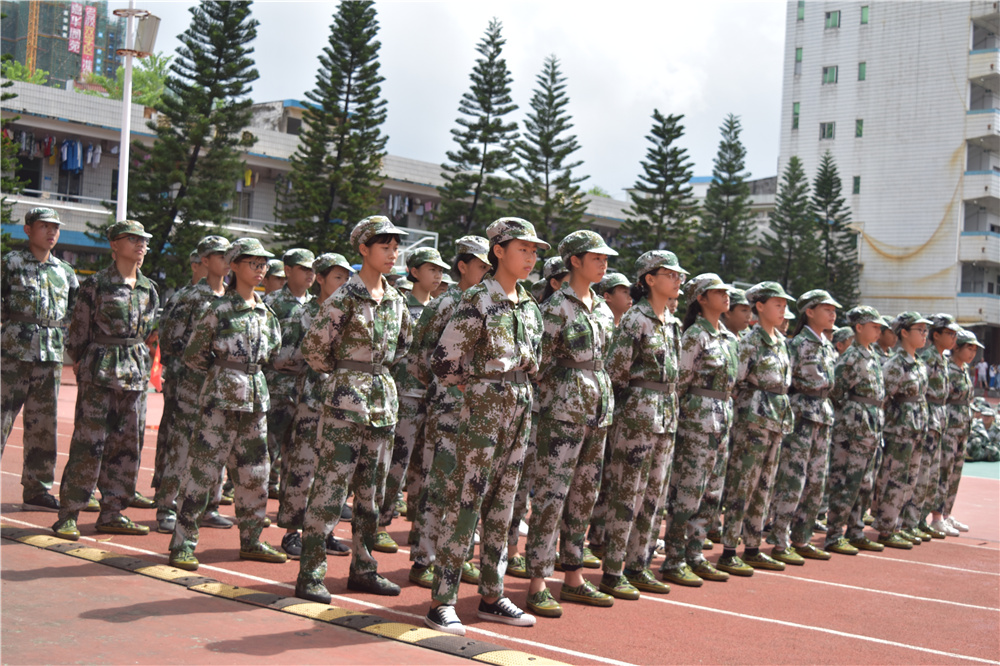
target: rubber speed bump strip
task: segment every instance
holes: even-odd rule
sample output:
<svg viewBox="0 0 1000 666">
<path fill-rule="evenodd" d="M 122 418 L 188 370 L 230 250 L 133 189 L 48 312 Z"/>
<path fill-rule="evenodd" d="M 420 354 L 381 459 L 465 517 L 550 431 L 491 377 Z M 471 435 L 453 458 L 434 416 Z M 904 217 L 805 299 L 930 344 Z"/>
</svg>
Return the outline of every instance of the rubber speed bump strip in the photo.
<svg viewBox="0 0 1000 666">
<path fill-rule="evenodd" d="M 381 617 L 365 613 L 230 585 L 166 565 L 149 563 L 143 560 L 18 528 L 0 526 L 0 537 L 50 551 L 57 552 L 181 585 L 195 592 L 283 612 L 448 654 L 498 666 L 530 664 L 540 666 L 560 665 L 564 663 L 480 641 L 472 640 L 409 624 L 390 621 Z"/>
</svg>

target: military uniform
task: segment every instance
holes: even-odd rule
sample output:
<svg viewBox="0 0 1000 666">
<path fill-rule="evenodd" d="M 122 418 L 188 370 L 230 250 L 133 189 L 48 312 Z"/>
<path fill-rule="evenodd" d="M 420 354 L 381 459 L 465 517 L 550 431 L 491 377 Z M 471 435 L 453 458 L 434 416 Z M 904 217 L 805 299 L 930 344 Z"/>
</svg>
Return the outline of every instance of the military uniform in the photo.
<svg viewBox="0 0 1000 666">
<path fill-rule="evenodd" d="M 165 322 L 169 321 L 172 311 L 177 304 L 194 285 L 188 284 L 178 288 L 162 308 L 158 325 L 158 342 L 160 353 L 163 408 L 157 432 L 153 477 L 151 485 L 155 489 L 159 489 L 166 464 L 166 458 L 169 448 L 169 442 L 176 416 L 177 406 L 177 385 L 184 373 L 182 355 L 188 338 L 180 339 L 176 337 L 171 339 L 165 331 Z"/>
<path fill-rule="evenodd" d="M 975 416 L 972 420 L 965 459 L 970 462 L 994 462 L 1000 459 L 1000 451 L 991 437 L 990 431 L 986 427 L 982 418 Z M 987 406 L 979 405 L 976 409 L 983 415 L 994 415 L 994 411 Z"/>
<path fill-rule="evenodd" d="M 64 327 L 73 309 L 79 288 L 77 277 L 70 265 L 51 255 L 42 263 L 29 251 L 13 251 L 4 256 L 0 281 L 0 301 L 2 305 L 2 367 L 0 371 L 0 395 L 2 399 L 2 450 L 5 446 L 17 414 L 24 406 L 24 425 L 22 474 L 23 498 L 29 500 L 48 493 L 53 484 L 57 450 L 57 401 L 63 363 Z M 34 208 L 25 218 L 58 223 L 54 212 L 40 213 Z"/>
<path fill-rule="evenodd" d="M 956 500 L 963 467 L 966 448 L 972 420 L 971 405 L 974 393 L 972 379 L 967 365 L 960 366 L 949 359 L 948 370 L 949 395 L 947 403 L 948 419 L 942 443 L 941 465 L 934 510 L 949 516 Z M 965 344 L 979 344 L 974 335 L 964 330 L 958 333 L 956 347 Z"/>
<path fill-rule="evenodd" d="M 919 448 L 919 467 L 915 478 L 910 480 L 913 486 L 913 499 L 903 507 L 902 522 L 905 528 L 923 527 L 926 517 L 934 508 L 934 499 L 940 474 L 942 440 L 947 424 L 947 402 L 950 391 L 948 381 L 948 357 L 936 349 L 932 342 L 921 356 L 927 368 L 928 378 L 926 397 L 928 408 L 927 428 L 916 443 Z M 948 315 L 935 315 L 933 331 L 952 327 L 957 331 L 958 327 Z"/>
</svg>

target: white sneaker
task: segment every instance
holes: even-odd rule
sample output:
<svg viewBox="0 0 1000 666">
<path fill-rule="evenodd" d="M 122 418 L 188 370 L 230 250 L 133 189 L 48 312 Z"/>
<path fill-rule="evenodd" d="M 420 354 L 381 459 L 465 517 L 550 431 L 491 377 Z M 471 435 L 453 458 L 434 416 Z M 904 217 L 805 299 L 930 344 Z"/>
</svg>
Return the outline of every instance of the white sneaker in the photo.
<svg viewBox="0 0 1000 666">
<path fill-rule="evenodd" d="M 518 529 L 520 536 L 526 536 L 529 531 L 529 525 L 524 520 L 520 520 L 519 527 Z"/>
<path fill-rule="evenodd" d="M 952 527 L 959 532 L 968 532 L 969 528 L 967 524 L 962 523 L 956 519 L 952 516 L 949 516 L 947 519 L 948 524 Z"/>
<path fill-rule="evenodd" d="M 536 618 L 532 615 L 525 613 L 506 597 L 502 597 L 495 602 L 490 604 L 481 599 L 478 610 L 478 617 L 484 620 L 502 623 L 507 625 L 524 627 L 535 626 Z"/>
<path fill-rule="evenodd" d="M 665 541 L 662 539 L 656 539 L 655 552 L 660 555 L 665 554 Z"/>
<path fill-rule="evenodd" d="M 943 519 L 933 521 L 930 525 L 931 528 L 943 533 L 947 536 L 954 537 L 959 536 L 959 532 Z"/>
<path fill-rule="evenodd" d="M 432 629 L 458 636 L 464 636 L 466 631 L 464 626 L 458 616 L 453 605 L 444 604 L 430 609 L 424 619 L 425 625 Z"/>
</svg>

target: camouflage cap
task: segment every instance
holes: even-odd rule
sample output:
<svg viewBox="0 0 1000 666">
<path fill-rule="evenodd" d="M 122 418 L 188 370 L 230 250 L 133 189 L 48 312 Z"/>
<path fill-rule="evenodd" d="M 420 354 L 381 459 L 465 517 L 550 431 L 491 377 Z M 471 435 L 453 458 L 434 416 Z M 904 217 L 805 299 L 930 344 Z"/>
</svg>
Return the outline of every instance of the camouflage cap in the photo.
<svg viewBox="0 0 1000 666">
<path fill-rule="evenodd" d="M 536 302 L 541 302 L 547 283 L 547 279 L 543 278 L 534 282 L 529 290 Z"/>
<path fill-rule="evenodd" d="M 449 285 L 454 285 L 459 284 L 455 280 L 451 278 L 448 272 L 443 273 L 441 283 Z"/>
<path fill-rule="evenodd" d="M 883 329 L 887 329 L 891 330 L 892 320 L 887 316 L 881 316 L 881 320 L 880 323 Z"/>
<path fill-rule="evenodd" d="M 485 233 L 492 246 L 511 240 L 521 240 L 538 245 L 540 249 L 547 250 L 551 247 L 548 243 L 537 237 L 534 226 L 526 220 L 515 217 L 502 217 L 490 224 Z"/>
<path fill-rule="evenodd" d="M 643 275 L 659 268 L 665 268 L 686 276 L 690 273 L 681 267 L 677 257 L 673 252 L 660 250 L 645 252 L 636 261 L 636 272 L 637 280 Z"/>
<path fill-rule="evenodd" d="M 711 273 L 705 273 L 696 276 L 688 281 L 684 287 L 686 296 L 689 302 L 696 300 L 698 296 L 702 295 L 711 290 L 722 290 L 731 291 L 732 286 L 725 283 L 717 274 Z"/>
<path fill-rule="evenodd" d="M 395 226 L 387 217 L 380 215 L 374 215 L 363 219 L 356 224 L 350 235 L 350 241 L 352 245 L 356 250 L 370 240 L 376 236 L 386 234 L 401 236 L 405 236 L 409 235 L 407 231 Z"/>
<path fill-rule="evenodd" d="M 746 297 L 746 292 L 743 290 L 732 286 L 729 291 L 730 293 L 730 311 L 734 306 L 741 305 L 750 306 L 749 302 Z"/>
<path fill-rule="evenodd" d="M 414 286 L 411 281 L 404 277 L 398 278 L 393 285 L 397 290 L 404 291 L 412 291 Z"/>
<path fill-rule="evenodd" d="M 28 211 L 24 217 L 24 224 L 29 225 L 37 221 L 49 222 L 61 225 L 63 224 L 56 211 L 51 208 L 45 207 L 36 207 Z"/>
<path fill-rule="evenodd" d="M 785 312 L 784 315 L 784 319 L 789 320 L 793 320 L 797 317 L 796 316 L 786 304 Z"/>
<path fill-rule="evenodd" d="M 783 298 L 789 301 L 794 301 L 795 299 L 785 291 L 780 283 L 772 281 L 764 281 L 753 286 L 746 291 L 746 297 L 749 303 L 753 304 L 765 301 L 771 298 Z"/>
<path fill-rule="evenodd" d="M 558 278 L 569 272 L 562 257 L 560 256 L 556 256 L 545 259 L 542 272 L 542 278 L 546 281 L 552 278 Z"/>
<path fill-rule="evenodd" d="M 284 263 L 280 260 L 276 259 L 268 260 L 268 268 L 265 277 L 286 277 L 284 269 Z"/>
<path fill-rule="evenodd" d="M 197 246 L 196 253 L 201 257 L 214 253 L 220 252 L 224 253 L 229 249 L 231 244 L 229 240 L 224 237 L 216 235 L 210 235 L 201 239 Z"/>
<path fill-rule="evenodd" d="M 996 412 L 993 408 L 988 406 L 982 409 L 980 413 L 983 418 L 993 417 L 994 419 L 996 416 Z"/>
<path fill-rule="evenodd" d="M 323 273 L 334 267 L 339 267 L 348 271 L 348 273 L 354 273 L 354 270 L 343 255 L 336 253 L 325 253 L 318 256 L 313 262 L 311 267 L 317 273 Z"/>
<path fill-rule="evenodd" d="M 282 259 L 283 264 L 287 266 L 300 266 L 312 270 L 315 259 L 314 253 L 308 249 L 300 248 L 293 248 L 288 250 L 283 254 Z"/>
<path fill-rule="evenodd" d="M 852 329 L 856 325 L 874 322 L 882 325 L 884 321 L 882 317 L 874 307 L 864 305 L 853 308 L 846 313 L 846 317 Z"/>
<path fill-rule="evenodd" d="M 963 328 L 957 332 L 956 346 L 964 346 L 962 345 L 972 344 L 981 348 L 985 348 L 984 345 L 979 342 L 975 334 L 969 330 Z"/>
<path fill-rule="evenodd" d="M 558 246 L 558 252 L 568 267 L 570 263 L 570 257 L 589 252 L 611 256 L 617 256 L 618 252 L 608 246 L 600 235 L 590 230 L 579 230 L 571 233 L 561 240 Z"/>
<path fill-rule="evenodd" d="M 485 263 L 489 264 L 489 240 L 481 236 L 471 235 L 467 235 L 456 240 L 456 255 L 471 254 Z"/>
<path fill-rule="evenodd" d="M 923 317 L 919 312 L 912 311 L 908 311 L 899 314 L 891 323 L 891 327 L 894 333 L 898 334 L 903 329 L 908 329 L 912 326 L 918 324 L 932 325 L 931 321 Z"/>
<path fill-rule="evenodd" d="M 147 239 L 152 238 L 152 235 L 146 232 L 142 224 L 137 221 L 131 220 L 122 220 L 114 223 L 107 228 L 107 236 L 109 240 L 115 240 L 124 235 L 133 235 Z"/>
<path fill-rule="evenodd" d="M 941 330 L 945 329 L 953 331 L 957 333 L 961 328 L 956 322 L 954 317 L 952 315 L 945 313 L 937 313 L 929 317 L 932 323 L 930 328 L 933 330 Z"/>
<path fill-rule="evenodd" d="M 606 294 L 618 286 L 630 287 L 632 285 L 624 274 L 616 272 L 608 272 L 602 281 L 596 285 L 596 291 L 602 295 Z"/>
<path fill-rule="evenodd" d="M 225 263 L 231 263 L 242 256 L 267 257 L 274 257 L 274 254 L 266 250 L 258 239 L 247 237 L 234 240 L 224 256 Z"/>
<path fill-rule="evenodd" d="M 820 289 L 815 289 L 806 292 L 798 297 L 796 304 L 797 308 L 801 313 L 807 309 L 814 308 L 820 305 L 831 305 L 837 308 L 844 307 L 832 297 L 826 290 Z"/>
<path fill-rule="evenodd" d="M 971 405 L 974 411 L 978 412 L 982 412 L 990 408 L 990 405 L 983 396 L 976 396 L 972 401 Z"/>
<path fill-rule="evenodd" d="M 442 258 L 438 249 L 427 247 L 419 247 L 407 252 L 406 265 L 409 268 L 416 268 L 426 263 L 434 265 L 446 270 L 451 268 Z"/>
<path fill-rule="evenodd" d="M 833 343 L 840 343 L 849 339 L 855 335 L 855 331 L 849 326 L 844 326 L 836 329 L 833 334 Z"/>
<path fill-rule="evenodd" d="M 200 254 L 198 252 L 195 248 L 189 255 L 189 263 L 194 264 L 201 264 L 202 259 Z"/>
</svg>

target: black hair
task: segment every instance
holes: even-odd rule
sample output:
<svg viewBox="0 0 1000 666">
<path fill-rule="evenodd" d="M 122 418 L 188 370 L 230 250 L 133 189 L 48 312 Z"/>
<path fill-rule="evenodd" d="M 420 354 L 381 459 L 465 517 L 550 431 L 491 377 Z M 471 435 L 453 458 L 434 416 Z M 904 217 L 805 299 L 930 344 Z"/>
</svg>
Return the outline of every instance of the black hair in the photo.
<svg viewBox="0 0 1000 666">
<path fill-rule="evenodd" d="M 682 325 L 682 330 L 686 331 L 690 326 L 694 324 L 697 319 L 702 313 L 702 307 L 697 298 L 694 298 L 688 303 Z"/>
<path fill-rule="evenodd" d="M 569 271 L 554 274 L 546 279 L 545 287 L 541 298 L 540 303 L 544 303 L 558 289 L 552 285 L 552 280 L 561 280 L 563 276 L 567 275 Z"/>
<path fill-rule="evenodd" d="M 457 280 L 461 280 L 461 273 L 458 266 L 461 261 L 468 265 L 475 258 L 475 255 L 471 253 L 462 253 L 457 256 L 453 262 L 450 271 L 451 277 Z"/>
<path fill-rule="evenodd" d="M 235 272 L 229 272 L 229 281 L 225 288 L 226 293 L 232 292 L 236 290 L 237 280 Z M 249 255 L 241 254 L 232 260 L 230 263 L 238 263 L 251 256 Z"/>
<path fill-rule="evenodd" d="M 572 258 L 575 257 L 579 259 L 582 265 L 584 256 L 588 253 L 586 252 L 583 252 L 572 255 L 568 258 L 569 259 L 564 261 L 567 271 L 565 272 L 572 272 Z"/>
<path fill-rule="evenodd" d="M 499 264 L 499 260 L 493 251 L 498 246 L 506 249 L 514 239 L 509 239 L 496 244 L 491 244 L 488 256 L 489 258 L 489 262 L 493 270 L 494 275 L 498 272 Z"/>
<path fill-rule="evenodd" d="M 636 303 L 643 298 L 648 296 L 650 293 L 650 287 L 645 278 L 648 275 L 652 274 L 656 269 L 654 269 L 643 274 L 638 277 L 635 283 L 630 286 L 629 290 L 632 300 Z"/>
<path fill-rule="evenodd" d="M 400 238 L 398 235 L 385 233 L 386 234 L 377 234 L 365 242 L 364 246 L 371 247 L 376 244 L 387 244 L 394 240 L 398 242 Z"/>
</svg>

